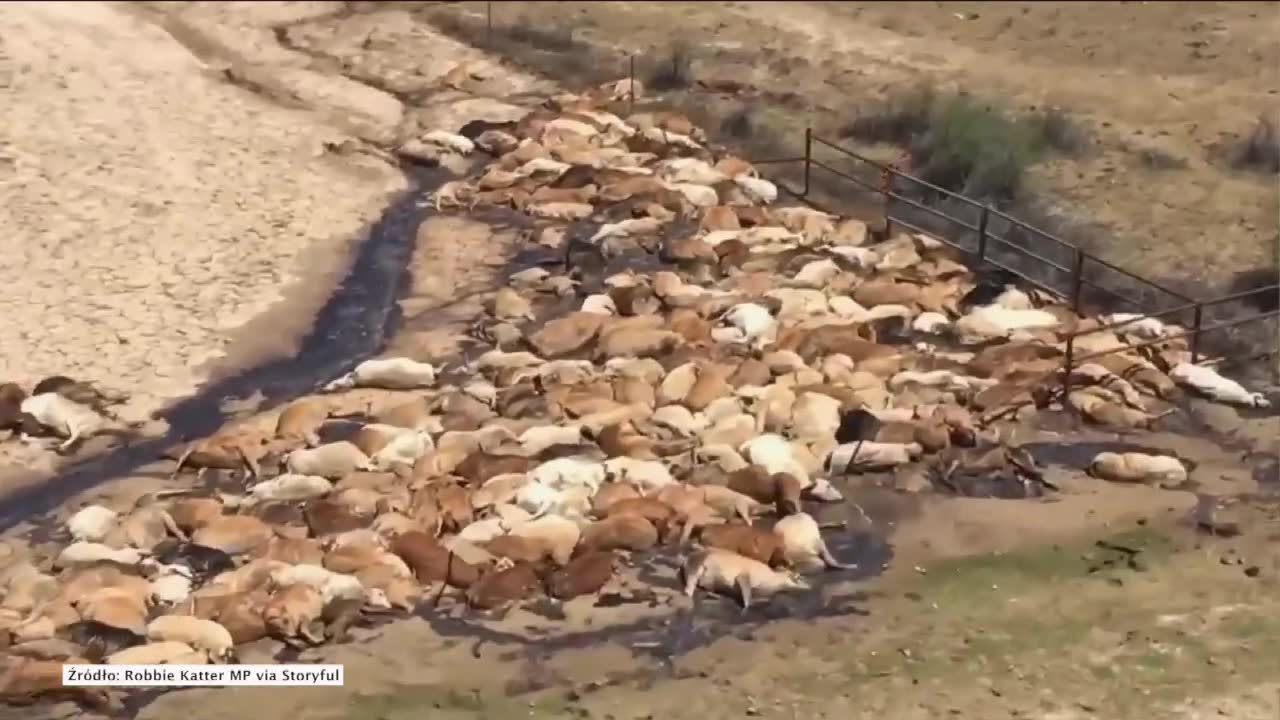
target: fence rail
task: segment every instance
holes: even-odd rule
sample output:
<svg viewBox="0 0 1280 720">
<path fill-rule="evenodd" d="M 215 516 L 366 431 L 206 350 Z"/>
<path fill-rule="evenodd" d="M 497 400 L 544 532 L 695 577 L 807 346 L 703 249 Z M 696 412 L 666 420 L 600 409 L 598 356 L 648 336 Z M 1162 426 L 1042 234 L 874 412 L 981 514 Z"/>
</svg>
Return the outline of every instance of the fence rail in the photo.
<svg viewBox="0 0 1280 720">
<path fill-rule="evenodd" d="M 933 238 L 965 253 L 977 267 L 992 266 L 1066 302 L 1076 314 L 1084 316 L 1089 303 L 1086 294 L 1105 296 L 1108 306 L 1118 301 L 1136 312 L 1136 317 L 1101 327 L 1070 333 L 1065 338 L 1065 358 L 1061 371 L 1063 393 L 1070 391 L 1072 372 L 1083 363 L 1111 354 L 1185 338 L 1193 364 L 1203 360 L 1203 337 L 1211 332 L 1280 318 L 1280 309 L 1206 324 L 1206 309 L 1263 295 L 1280 295 L 1280 283 L 1243 292 L 1198 301 L 1090 254 L 1077 246 L 981 202 L 922 180 L 895 167 L 866 157 L 814 134 L 811 128 L 804 133 L 804 155 L 757 161 L 755 165 L 803 164 L 802 187 L 794 188 L 781 181 L 779 187 L 806 203 L 825 210 L 813 197 L 815 169 L 885 197 L 885 221 L 890 229 L 896 225 Z M 1077 339 L 1087 335 L 1124 329 L 1150 318 L 1190 327 L 1155 340 L 1076 356 Z M 1132 297 L 1109 285 L 1104 278 L 1110 273 L 1140 288 L 1139 297 Z M 855 165 L 851 168 L 840 168 L 815 156 L 818 149 L 830 150 Z M 976 219 L 966 219 L 944 208 L 949 203 L 977 214 Z M 1011 238 L 1015 231 L 1032 236 L 1030 241 L 1020 243 Z M 1279 353 L 1280 349 L 1270 349 L 1248 358 L 1259 359 Z M 993 219 L 1003 223 L 1007 228 L 1002 235 L 992 228 Z M 904 208 L 917 214 L 910 219 L 904 216 Z M 1181 322 L 1189 313 L 1190 323 Z"/>
<path fill-rule="evenodd" d="M 1199 301 L 1103 260 L 1058 237 L 988 205 L 857 153 L 806 129 L 803 155 L 754 160 L 755 166 L 803 166 L 802 186 L 796 190 L 779 181 L 779 187 L 814 207 L 833 211 L 813 197 L 815 171 L 845 180 L 884 199 L 886 223 L 926 234 L 964 252 L 980 267 L 991 266 L 1066 301 L 1081 316 L 1088 306 L 1115 308 L 1118 304 L 1144 318 L 1175 318 L 1185 327 L 1193 361 L 1201 360 L 1205 334 L 1280 317 L 1277 311 L 1219 322 L 1205 314 L 1206 309 L 1259 294 L 1280 295 L 1280 284 L 1226 297 Z M 485 47 L 493 47 L 499 29 L 530 47 L 558 57 L 585 49 L 592 54 L 591 68 L 575 68 L 601 81 L 614 78 L 611 68 L 628 75 L 634 93 L 638 62 L 645 54 L 611 45 L 596 45 L 576 39 L 572 24 L 544 30 L 521 21 L 496 26 L 493 3 L 486 2 L 482 13 L 464 11 L 452 16 L 452 33 L 471 39 L 482 39 Z M 670 55 L 670 76 L 692 84 L 687 67 L 680 68 L 676 54 Z M 838 167 L 840 160 L 823 160 L 816 156 L 819 151 L 833 154 L 853 167 Z M 1074 358 L 1067 359 L 1063 381 L 1069 383 Z M 1076 339 L 1086 333 L 1073 333 L 1065 339 L 1073 354 Z M 657 70 L 659 60 L 648 58 L 649 70 Z M 633 110 L 637 99 L 633 93 L 628 99 Z M 1264 357 L 1278 353 L 1273 349 L 1256 357 Z"/>
</svg>

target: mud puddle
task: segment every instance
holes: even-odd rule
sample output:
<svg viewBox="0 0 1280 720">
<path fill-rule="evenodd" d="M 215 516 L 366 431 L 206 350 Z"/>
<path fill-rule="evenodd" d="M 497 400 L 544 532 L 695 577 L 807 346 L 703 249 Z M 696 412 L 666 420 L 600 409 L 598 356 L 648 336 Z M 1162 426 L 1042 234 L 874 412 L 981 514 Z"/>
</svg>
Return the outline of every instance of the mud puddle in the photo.
<svg viewBox="0 0 1280 720">
<path fill-rule="evenodd" d="M 1056 442 L 1038 442 L 1026 443 L 1020 446 L 1032 456 L 1038 464 L 1057 465 L 1082 470 L 1086 470 L 1097 454 L 1105 452 L 1122 453 L 1139 453 L 1155 455 L 1169 455 L 1174 454 L 1169 451 L 1133 443 L 1114 441 L 1068 443 Z"/>
<path fill-rule="evenodd" d="M 388 206 L 361 244 L 350 270 L 316 317 L 312 328 L 293 356 L 273 360 L 205 385 L 194 395 L 155 414 L 170 425 L 166 435 L 121 447 L 73 465 L 46 481 L 0 501 L 0 530 L 7 530 L 25 520 L 51 511 L 69 498 L 100 483 L 125 474 L 157 459 L 163 451 L 179 441 L 209 435 L 228 420 L 225 402 L 262 393 L 262 410 L 310 391 L 380 351 L 399 325 L 400 313 L 397 302 L 406 279 L 408 261 L 413 251 L 418 227 L 431 211 L 418 200 L 449 178 L 446 170 L 407 168 L 412 187 Z"/>
</svg>

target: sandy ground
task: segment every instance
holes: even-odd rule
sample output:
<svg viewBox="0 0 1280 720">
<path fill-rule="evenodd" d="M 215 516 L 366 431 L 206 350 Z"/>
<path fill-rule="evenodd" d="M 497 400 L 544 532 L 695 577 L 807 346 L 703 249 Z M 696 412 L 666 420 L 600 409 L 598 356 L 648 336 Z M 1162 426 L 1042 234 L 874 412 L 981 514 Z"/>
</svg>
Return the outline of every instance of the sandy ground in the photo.
<svg viewBox="0 0 1280 720">
<path fill-rule="evenodd" d="M 0 8 L 0 16 L 25 31 L 21 38 L 3 40 L 0 75 L 15 98 L 0 155 L 9 225 L 18 230 L 25 263 L 0 265 L 8 289 L 0 292 L 0 308 L 24 313 L 24 323 L 0 327 L 0 379 L 29 385 L 48 374 L 63 373 L 127 392 L 134 398 L 118 411 L 126 419 L 138 419 L 196 390 L 199 383 L 292 352 L 345 272 L 366 228 L 409 183 L 386 150 L 426 128 L 455 128 L 471 120 L 521 116 L 534 93 L 547 94 L 548 82 L 504 69 L 469 47 L 412 24 L 402 12 L 346 15 L 343 2 L 252 3 L 84 4 L 73 17 L 55 3 Z M 403 328 L 386 352 L 439 361 L 462 350 L 467 324 L 502 266 L 514 231 L 455 218 L 424 221 L 417 233 L 400 308 Z M 40 483 L 51 472 L 114 445 L 102 436 L 65 459 L 39 443 L 0 438 L 0 496 Z M 172 462 L 162 459 L 68 499 L 69 509 L 93 501 L 128 507 L 141 493 L 165 487 Z M 481 79 L 463 89 L 439 87 L 439 78 L 462 61 Z M 231 421 L 251 419 L 261 396 L 223 402 Z M 404 105 L 396 89 L 379 90 L 399 77 L 421 98 Z M 376 26 L 381 54 L 366 54 L 365 41 Z M 369 57 L 381 63 L 377 72 L 352 79 Z M 343 13 L 338 23 L 305 22 Z M 297 35 L 283 46 L 276 30 Z M 85 166 L 97 173 L 70 173 Z"/>
</svg>

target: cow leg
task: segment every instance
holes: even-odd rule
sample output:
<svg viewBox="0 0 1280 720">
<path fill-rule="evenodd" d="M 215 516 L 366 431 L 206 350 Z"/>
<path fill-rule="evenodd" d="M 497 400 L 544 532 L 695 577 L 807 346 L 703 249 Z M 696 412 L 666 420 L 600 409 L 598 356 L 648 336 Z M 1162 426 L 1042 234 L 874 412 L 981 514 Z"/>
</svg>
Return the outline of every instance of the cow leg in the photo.
<svg viewBox="0 0 1280 720">
<path fill-rule="evenodd" d="M 751 601 L 751 586 L 745 574 L 737 578 L 735 583 L 739 589 L 742 605 L 742 610 L 744 613 L 749 609 Z"/>
</svg>

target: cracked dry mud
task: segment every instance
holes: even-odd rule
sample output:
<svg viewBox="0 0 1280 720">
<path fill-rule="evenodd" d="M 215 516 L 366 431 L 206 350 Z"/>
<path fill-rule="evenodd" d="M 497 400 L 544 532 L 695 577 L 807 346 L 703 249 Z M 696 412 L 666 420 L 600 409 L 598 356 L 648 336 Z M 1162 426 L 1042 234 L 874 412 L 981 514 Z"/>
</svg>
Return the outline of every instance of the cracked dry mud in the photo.
<svg viewBox="0 0 1280 720">
<path fill-rule="evenodd" d="M 288 350 L 332 287 L 361 231 L 406 182 L 395 167 L 368 159 L 325 156 L 324 143 L 342 139 L 343 133 L 312 112 L 285 108 L 225 82 L 164 31 L 116 6 L 94 3 L 72 5 L 35 3 L 0 6 L 0 89 L 6 109 L 0 122 L 0 218 L 8 234 L 0 281 L 0 379 L 29 386 L 46 375 L 65 374 L 132 394 L 121 416 L 142 420 L 170 399 L 189 394 L 211 374 Z M 281 317 L 275 337 L 236 344 L 235 329 L 268 310 Z"/>
</svg>

